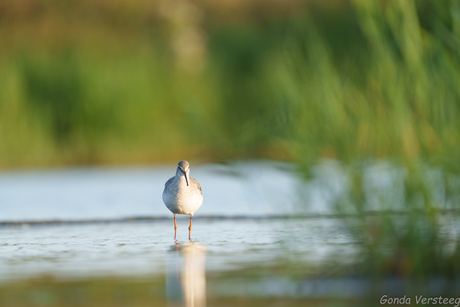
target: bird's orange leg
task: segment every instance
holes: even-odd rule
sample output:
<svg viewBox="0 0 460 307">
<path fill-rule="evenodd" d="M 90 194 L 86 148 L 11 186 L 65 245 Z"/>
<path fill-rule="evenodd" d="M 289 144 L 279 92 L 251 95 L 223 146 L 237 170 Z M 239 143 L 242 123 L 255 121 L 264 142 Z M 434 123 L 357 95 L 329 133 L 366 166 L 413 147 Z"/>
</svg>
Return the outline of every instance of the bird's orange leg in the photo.
<svg viewBox="0 0 460 307">
<path fill-rule="evenodd" d="M 176 240 L 177 229 L 176 220 L 176 216 L 174 213 L 174 224 L 175 234 L 174 239 Z"/>
<path fill-rule="evenodd" d="M 191 242 L 191 236 L 192 222 L 192 215 L 190 215 L 190 219 L 189 234 L 189 239 Z"/>
</svg>

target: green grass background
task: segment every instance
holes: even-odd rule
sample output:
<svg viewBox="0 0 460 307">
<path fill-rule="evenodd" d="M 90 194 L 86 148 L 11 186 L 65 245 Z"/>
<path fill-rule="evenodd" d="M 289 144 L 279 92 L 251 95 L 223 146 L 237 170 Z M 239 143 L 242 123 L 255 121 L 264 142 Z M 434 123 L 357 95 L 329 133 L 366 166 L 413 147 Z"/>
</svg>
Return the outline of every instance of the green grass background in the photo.
<svg viewBox="0 0 460 307">
<path fill-rule="evenodd" d="M 245 158 L 268 158 L 292 161 L 308 166 L 323 158 L 332 158 L 349 163 L 356 160 L 395 158 L 405 160 L 423 159 L 457 168 L 454 157 L 458 157 L 459 121 L 459 4 L 455 1 L 338 1 L 323 5 L 313 2 L 235 3 L 236 8 L 226 13 L 227 7 L 202 1 L 182 2 L 169 7 L 163 2 L 92 1 L 74 2 L 50 1 L 8 1 L 2 6 L 0 60 L 0 166 L 4 168 L 77 164 L 121 164 L 169 162 L 184 158 L 202 161 Z"/>
</svg>

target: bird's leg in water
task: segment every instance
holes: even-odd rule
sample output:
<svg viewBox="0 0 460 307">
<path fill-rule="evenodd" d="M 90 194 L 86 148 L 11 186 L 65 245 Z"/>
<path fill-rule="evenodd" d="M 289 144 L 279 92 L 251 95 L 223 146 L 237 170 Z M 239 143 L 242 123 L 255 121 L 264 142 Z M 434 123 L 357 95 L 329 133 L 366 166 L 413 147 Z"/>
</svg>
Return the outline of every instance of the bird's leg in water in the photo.
<svg viewBox="0 0 460 307">
<path fill-rule="evenodd" d="M 191 236 L 192 222 L 192 215 L 190 215 L 190 219 L 189 234 L 189 239 L 191 242 Z"/>
<path fill-rule="evenodd" d="M 176 214 L 174 214 L 174 224 L 175 234 L 174 239 L 176 240 L 177 229 L 176 220 Z"/>
</svg>

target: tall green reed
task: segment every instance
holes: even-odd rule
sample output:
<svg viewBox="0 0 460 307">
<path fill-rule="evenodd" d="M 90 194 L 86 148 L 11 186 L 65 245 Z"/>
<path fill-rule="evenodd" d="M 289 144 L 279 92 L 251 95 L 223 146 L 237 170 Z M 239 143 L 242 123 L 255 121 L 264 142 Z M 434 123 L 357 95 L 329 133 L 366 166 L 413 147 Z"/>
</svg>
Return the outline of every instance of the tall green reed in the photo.
<svg viewBox="0 0 460 307">
<path fill-rule="evenodd" d="M 344 35 L 351 38 L 334 51 L 327 25 L 330 21 L 312 17 L 299 18 L 278 57 L 268 64 L 275 97 L 273 105 L 281 129 L 288 132 L 295 159 L 307 178 L 311 177 L 311 166 L 326 158 L 339 160 L 348 177 L 346 192 L 338 197 L 334 208 L 337 213 L 353 213 L 355 217 L 348 226 L 350 231 L 363 247 L 363 261 L 359 271 L 379 279 L 391 276 L 426 281 L 434 277 L 459 278 L 458 263 L 460 252 L 457 229 L 451 229 L 458 221 L 457 214 L 451 216 L 446 210 L 458 211 L 459 189 L 459 147 L 455 141 L 459 136 L 460 91 L 457 84 L 460 77 L 459 28 L 459 6 L 457 2 L 432 3 L 428 1 L 370 1 L 354 0 L 350 12 L 357 26 Z M 384 161 L 388 171 L 397 171 L 400 175 L 391 179 L 397 184 L 384 192 L 390 195 L 400 193 L 399 202 L 393 197 L 377 197 L 383 190 L 371 186 L 368 178 L 369 168 Z M 336 23 L 350 24 L 350 20 L 342 16 Z M 357 52 L 349 42 L 360 45 Z M 446 235 L 446 227 L 452 232 L 454 237 Z M 376 214 L 369 216 L 376 209 Z"/>
</svg>

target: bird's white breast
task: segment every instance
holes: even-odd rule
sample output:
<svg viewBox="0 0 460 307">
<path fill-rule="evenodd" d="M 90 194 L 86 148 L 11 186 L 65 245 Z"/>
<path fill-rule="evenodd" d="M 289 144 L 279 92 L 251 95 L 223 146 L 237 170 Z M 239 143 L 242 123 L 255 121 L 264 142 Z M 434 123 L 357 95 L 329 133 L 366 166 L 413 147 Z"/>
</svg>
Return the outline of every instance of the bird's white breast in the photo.
<svg viewBox="0 0 460 307">
<path fill-rule="evenodd" d="M 179 177 L 175 176 L 170 184 L 166 186 L 163 192 L 163 200 L 166 206 L 169 210 L 175 214 L 182 214 L 191 215 L 202 205 L 203 201 L 203 196 L 200 190 L 193 183 L 191 178 L 189 178 L 189 185 L 187 186 L 184 176 Z"/>
</svg>

